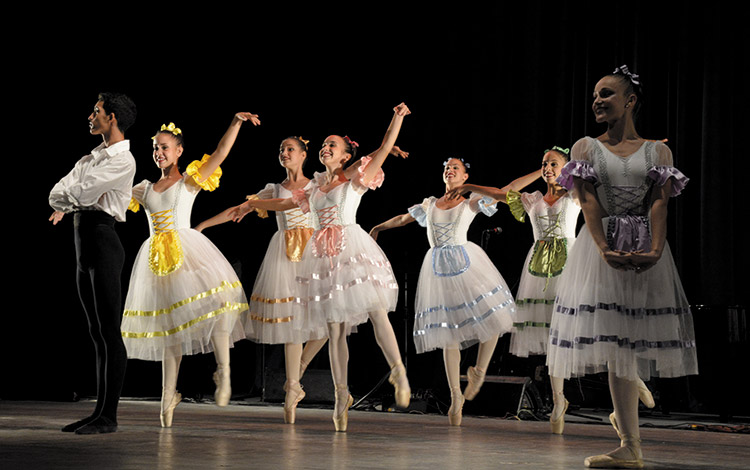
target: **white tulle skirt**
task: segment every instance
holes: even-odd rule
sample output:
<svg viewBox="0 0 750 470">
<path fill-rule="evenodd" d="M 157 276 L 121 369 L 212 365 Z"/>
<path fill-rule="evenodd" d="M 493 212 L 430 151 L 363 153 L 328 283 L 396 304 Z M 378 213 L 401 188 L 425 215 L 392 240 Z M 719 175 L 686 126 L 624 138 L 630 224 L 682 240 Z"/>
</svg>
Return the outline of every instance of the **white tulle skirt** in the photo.
<svg viewBox="0 0 750 470">
<path fill-rule="evenodd" d="M 213 351 L 212 337 L 216 335 L 229 335 L 230 344 L 245 338 L 245 333 L 238 316 L 249 308 L 241 283 L 232 267 L 211 241 L 202 234 L 192 229 L 183 229 L 178 232 L 182 247 L 183 257 L 182 265 L 168 275 L 160 276 L 153 273 L 149 264 L 150 240 L 146 240 L 139 251 L 132 270 L 121 329 L 129 358 L 162 361 L 165 349 L 177 350 L 186 355 Z"/>
<path fill-rule="evenodd" d="M 249 314 L 244 317 L 244 327 L 249 338 L 258 343 L 271 344 L 301 343 L 314 339 L 320 339 L 327 336 L 327 330 L 324 324 L 310 322 L 308 319 L 294 317 L 310 315 L 308 310 L 294 306 L 302 285 L 296 282 L 300 262 L 291 262 L 287 256 L 285 241 L 283 232 L 276 232 L 272 238 L 261 266 L 257 274 L 251 297 Z"/>
<path fill-rule="evenodd" d="M 368 312 L 383 310 L 390 312 L 396 309 L 398 293 L 398 286 L 389 261 L 384 253 L 374 240 L 358 224 L 344 226 L 344 247 L 337 256 L 315 256 L 313 249 L 314 240 L 308 242 L 298 270 L 297 281 L 300 287 L 297 308 L 306 309 L 308 314 L 294 317 L 300 323 L 297 327 L 303 330 L 315 330 L 321 327 L 327 328 L 327 323 L 345 323 L 351 327 L 364 323 L 369 319 Z"/>
<path fill-rule="evenodd" d="M 527 357 L 531 355 L 546 355 L 549 338 L 549 328 L 560 275 L 548 278 L 536 276 L 529 272 L 528 267 L 534 252 L 533 244 L 525 261 L 516 298 L 516 315 L 510 341 L 510 353 L 518 357 Z M 574 244 L 575 238 L 567 238 L 567 246 L 569 250 Z"/>
<path fill-rule="evenodd" d="M 444 348 L 457 343 L 462 349 L 478 342 L 484 342 L 511 330 L 516 308 L 512 295 L 500 273 L 482 249 L 474 243 L 469 243 L 455 247 L 461 252 L 462 264 L 453 273 L 435 268 L 435 248 L 431 248 L 425 256 L 420 273 L 416 294 L 415 319 L 413 335 L 416 349 L 418 353 Z"/>
<path fill-rule="evenodd" d="M 665 245 L 660 261 L 650 269 L 642 273 L 613 269 L 604 262 L 588 230 L 583 227 L 569 256 L 568 263 L 559 281 L 550 330 L 547 361 L 550 375 L 563 378 L 601 372 L 608 370 L 623 378 L 648 380 L 651 376 L 672 377 L 697 374 L 697 357 L 692 315 L 668 245 Z"/>
</svg>

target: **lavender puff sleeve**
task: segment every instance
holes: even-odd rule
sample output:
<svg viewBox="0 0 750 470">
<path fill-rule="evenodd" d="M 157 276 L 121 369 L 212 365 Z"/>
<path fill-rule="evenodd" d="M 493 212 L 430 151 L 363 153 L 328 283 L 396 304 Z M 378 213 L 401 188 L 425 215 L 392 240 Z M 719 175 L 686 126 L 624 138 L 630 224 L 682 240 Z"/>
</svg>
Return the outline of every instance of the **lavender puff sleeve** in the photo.
<svg viewBox="0 0 750 470">
<path fill-rule="evenodd" d="M 563 168 L 560 175 L 556 181 L 567 190 L 571 190 L 574 187 L 573 178 L 578 177 L 586 181 L 596 184 L 598 184 L 599 180 L 597 173 L 593 166 L 590 162 L 581 160 L 574 160 L 567 163 Z"/>
<path fill-rule="evenodd" d="M 672 191 L 669 197 L 674 197 L 679 195 L 690 180 L 679 170 L 671 166 L 655 166 L 648 171 L 647 176 L 654 181 L 657 185 L 662 186 L 666 183 L 668 179 L 672 178 Z"/>
</svg>

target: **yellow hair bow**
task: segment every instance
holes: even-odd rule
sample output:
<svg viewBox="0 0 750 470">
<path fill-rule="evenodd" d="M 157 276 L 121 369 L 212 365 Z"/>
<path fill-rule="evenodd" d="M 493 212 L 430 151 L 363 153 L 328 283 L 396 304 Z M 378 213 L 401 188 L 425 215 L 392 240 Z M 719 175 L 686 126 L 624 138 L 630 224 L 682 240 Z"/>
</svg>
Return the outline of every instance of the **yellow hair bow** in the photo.
<svg viewBox="0 0 750 470">
<path fill-rule="evenodd" d="M 160 131 L 166 131 L 170 132 L 174 135 L 178 135 L 182 133 L 181 129 L 176 127 L 174 123 L 170 122 L 168 126 L 163 124 L 162 125 Z"/>
</svg>

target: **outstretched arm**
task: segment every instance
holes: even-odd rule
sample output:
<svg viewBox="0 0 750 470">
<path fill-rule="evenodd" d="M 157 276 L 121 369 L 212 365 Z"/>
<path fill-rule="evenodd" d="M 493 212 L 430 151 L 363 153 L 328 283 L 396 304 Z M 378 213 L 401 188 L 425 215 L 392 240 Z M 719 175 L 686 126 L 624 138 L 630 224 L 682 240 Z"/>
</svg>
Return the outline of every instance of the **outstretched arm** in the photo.
<svg viewBox="0 0 750 470">
<path fill-rule="evenodd" d="M 369 233 L 372 238 L 376 240 L 378 236 L 379 232 L 386 230 L 403 226 L 416 220 L 408 213 L 406 213 L 392 218 L 387 221 L 373 227 Z"/>
<path fill-rule="evenodd" d="M 387 157 L 392 151 L 400 130 L 404 117 L 412 112 L 402 103 L 394 108 L 394 114 L 380 147 L 374 152 L 369 155 L 372 159 L 363 173 L 361 182 L 366 185 L 377 175 Z M 355 178 L 358 168 L 353 165 L 346 169 L 345 175 L 350 179 Z M 399 150 L 399 155 L 404 157 L 408 154 Z"/>
<path fill-rule="evenodd" d="M 452 199 L 460 196 L 468 192 L 472 192 L 486 196 L 500 202 L 507 203 L 507 193 L 512 190 L 519 191 L 535 181 L 541 176 L 541 172 L 538 170 L 516 179 L 504 187 L 500 188 L 470 184 L 464 184 L 452 190 L 448 193 L 448 197 Z"/>
<path fill-rule="evenodd" d="M 235 115 L 229 127 L 220 141 L 215 151 L 210 156 L 201 168 L 202 182 L 212 175 L 217 168 L 223 163 L 234 144 L 242 123 L 249 120 L 255 126 L 261 125 L 258 115 L 246 112 L 240 112 Z"/>
<path fill-rule="evenodd" d="M 238 222 L 242 220 L 244 216 L 251 212 L 256 208 L 275 211 L 286 211 L 298 207 L 291 198 L 281 199 L 280 197 L 275 199 L 258 199 L 248 200 L 242 204 L 233 208 L 231 208 L 227 215 L 233 221 Z"/>
<path fill-rule="evenodd" d="M 228 215 L 238 206 L 234 206 L 229 208 L 214 216 L 199 223 L 194 229 L 201 232 L 206 228 L 212 227 L 218 225 L 231 221 L 233 219 Z"/>
</svg>

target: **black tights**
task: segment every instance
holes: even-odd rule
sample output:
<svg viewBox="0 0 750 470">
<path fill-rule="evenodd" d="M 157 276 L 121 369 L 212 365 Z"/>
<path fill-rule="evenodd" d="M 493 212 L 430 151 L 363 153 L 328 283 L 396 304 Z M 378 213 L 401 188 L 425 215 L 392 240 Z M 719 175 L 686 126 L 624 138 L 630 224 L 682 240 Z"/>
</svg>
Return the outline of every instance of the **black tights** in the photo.
<svg viewBox="0 0 750 470">
<path fill-rule="evenodd" d="M 115 220 L 107 213 L 96 211 L 77 212 L 74 217 L 77 264 L 77 283 L 79 296 L 88 320 L 90 335 L 95 347 L 97 374 L 97 403 L 92 417 L 105 416 L 116 423 L 118 401 L 124 380 L 127 359 L 127 355 L 121 334 L 122 307 L 121 290 L 121 274 L 124 262 L 124 250 L 114 227 Z"/>
</svg>

